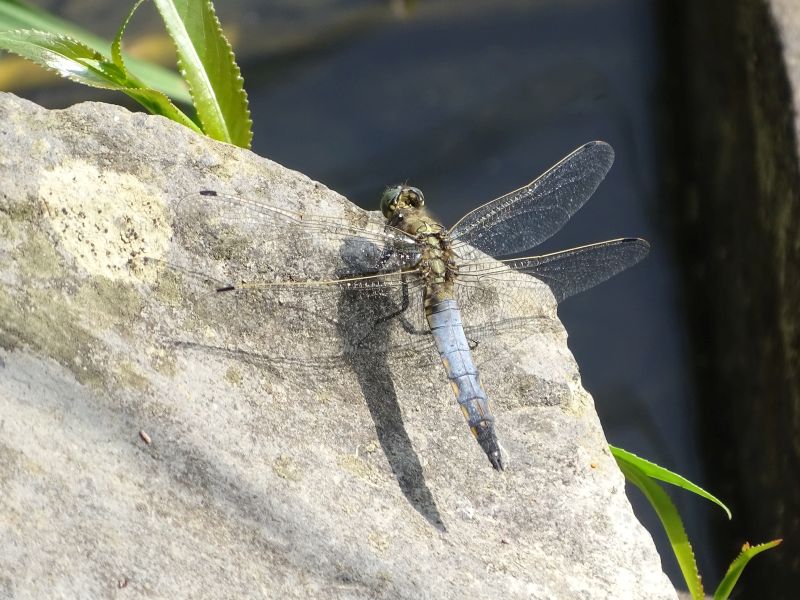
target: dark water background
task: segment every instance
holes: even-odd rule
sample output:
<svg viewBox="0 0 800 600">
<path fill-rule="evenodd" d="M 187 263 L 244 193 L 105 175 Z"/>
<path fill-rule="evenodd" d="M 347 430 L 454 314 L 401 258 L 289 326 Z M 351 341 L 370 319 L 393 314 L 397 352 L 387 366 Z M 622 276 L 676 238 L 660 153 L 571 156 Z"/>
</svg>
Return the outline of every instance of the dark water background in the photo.
<svg viewBox="0 0 800 600">
<path fill-rule="evenodd" d="M 236 46 L 254 116 L 254 152 L 298 170 L 336 190 L 364 208 L 375 209 L 384 185 L 406 181 L 422 189 L 432 210 L 448 225 L 481 203 L 527 183 L 574 148 L 590 140 L 606 140 L 616 149 L 616 164 L 593 198 L 543 250 L 556 249 L 623 236 L 645 236 L 653 246 L 648 260 L 590 292 L 569 300 L 559 309 L 586 388 L 592 393 L 609 442 L 674 470 L 702 486 L 704 481 L 695 428 L 697 395 L 688 358 L 688 334 L 682 299 L 692 290 L 682 290 L 670 226 L 672 199 L 660 194 L 663 169 L 671 162 L 658 131 L 667 100 L 661 94 L 664 73 L 659 21 L 666 16 L 656 0 L 509 2 L 277 2 L 248 9 L 245 2 L 216 3 L 225 31 L 238 32 Z M 722 512 L 696 497 L 676 490 L 672 495 L 683 518 L 706 582 L 716 585 L 724 565 L 714 557 L 709 525 L 725 519 Z M 638 516 L 655 538 L 665 569 L 679 589 L 685 587 L 658 520 L 638 490 L 629 493 Z M 103 27 L 64 10 L 60 13 L 109 38 L 128 7 L 103 16 Z M 25 94 L 40 103 L 56 107 L 95 95 L 73 86 L 59 100 L 42 91 Z M 158 31 L 158 22 L 147 12 L 131 30 Z M 102 96 L 109 101 L 125 103 L 119 96 Z"/>
</svg>

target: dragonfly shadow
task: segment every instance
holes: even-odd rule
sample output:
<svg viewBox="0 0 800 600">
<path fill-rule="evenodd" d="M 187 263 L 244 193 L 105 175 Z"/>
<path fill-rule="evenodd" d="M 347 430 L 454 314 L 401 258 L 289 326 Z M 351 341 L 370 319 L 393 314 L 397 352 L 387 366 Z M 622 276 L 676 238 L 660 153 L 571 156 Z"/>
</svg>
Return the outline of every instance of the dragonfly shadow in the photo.
<svg viewBox="0 0 800 600">
<path fill-rule="evenodd" d="M 399 315 L 405 307 L 386 305 L 394 300 L 389 293 L 383 294 L 378 290 L 367 296 L 352 290 L 343 289 L 340 295 L 338 308 L 339 320 L 338 326 L 345 350 L 344 357 L 355 373 L 374 423 L 378 440 L 403 493 L 412 506 L 432 525 L 443 533 L 447 531 L 430 490 L 425 481 L 421 464 L 403 424 L 402 415 L 388 362 L 388 352 L 386 342 L 391 333 L 391 316 Z M 383 316 L 366 323 L 359 320 L 366 312 Z M 346 247 L 341 254 L 346 261 L 348 253 Z M 390 316 L 386 316 L 388 307 Z M 353 310 L 356 305 L 359 310 Z"/>
</svg>

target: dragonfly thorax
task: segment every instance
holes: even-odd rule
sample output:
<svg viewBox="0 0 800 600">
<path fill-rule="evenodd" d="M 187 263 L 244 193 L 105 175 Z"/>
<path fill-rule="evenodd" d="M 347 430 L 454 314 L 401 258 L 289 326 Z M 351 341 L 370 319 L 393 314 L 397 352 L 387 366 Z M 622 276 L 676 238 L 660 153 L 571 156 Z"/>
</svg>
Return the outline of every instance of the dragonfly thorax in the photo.
<svg viewBox="0 0 800 600">
<path fill-rule="evenodd" d="M 422 246 L 421 259 L 418 265 L 422 277 L 425 282 L 425 301 L 426 311 L 431 307 L 440 302 L 454 298 L 454 287 L 455 279 L 458 274 L 457 258 L 451 246 L 446 230 L 443 227 L 439 233 L 420 234 L 426 243 Z"/>
<path fill-rule="evenodd" d="M 405 186 L 395 186 L 386 190 L 381 202 L 382 210 L 387 219 L 388 224 L 416 238 L 420 252 L 420 259 L 417 266 L 426 286 L 426 306 L 448 299 L 453 298 L 453 284 L 458 273 L 457 264 L 457 257 L 453 249 L 448 232 L 424 207 L 424 197 L 421 191 L 416 188 Z"/>
</svg>

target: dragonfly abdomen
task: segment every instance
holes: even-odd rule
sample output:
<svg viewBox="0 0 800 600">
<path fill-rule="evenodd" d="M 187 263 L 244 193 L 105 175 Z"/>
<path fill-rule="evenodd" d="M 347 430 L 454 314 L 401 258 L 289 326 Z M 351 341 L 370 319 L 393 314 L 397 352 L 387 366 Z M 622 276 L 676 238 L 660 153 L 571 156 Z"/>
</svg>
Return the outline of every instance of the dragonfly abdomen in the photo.
<svg viewBox="0 0 800 600">
<path fill-rule="evenodd" d="M 427 319 L 439 353 L 459 404 L 471 430 L 495 469 L 502 470 L 503 466 L 499 445 L 494 430 L 494 419 L 490 412 L 488 399 L 480 381 L 464 332 L 459 309 L 454 299 L 447 299 L 429 305 L 426 310 Z"/>
</svg>

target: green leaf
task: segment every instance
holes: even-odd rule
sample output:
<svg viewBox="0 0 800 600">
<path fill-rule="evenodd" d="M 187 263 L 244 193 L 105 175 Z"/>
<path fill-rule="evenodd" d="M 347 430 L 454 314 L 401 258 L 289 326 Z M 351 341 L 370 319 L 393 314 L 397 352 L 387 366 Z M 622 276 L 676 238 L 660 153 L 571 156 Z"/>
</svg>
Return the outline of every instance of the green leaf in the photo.
<svg viewBox="0 0 800 600">
<path fill-rule="evenodd" d="M 618 463 L 622 461 L 634 466 L 644 474 L 651 478 L 660 480 L 696 494 L 716 504 L 722 508 L 727 515 L 729 520 L 732 518 L 731 512 L 725 504 L 717 498 L 685 478 L 664 468 L 625 450 L 609 445 L 611 451 Z"/>
<path fill-rule="evenodd" d="M 7 50 L 36 63 L 70 80 L 94 87 L 120 91 L 132 97 L 154 114 L 159 114 L 193 129 L 199 132 L 199 128 L 189 118 L 173 105 L 165 94 L 147 87 L 135 77 L 92 48 L 72 38 L 55 34 L 33 30 L 16 30 L 14 31 L 0 31 L 0 48 Z"/>
<path fill-rule="evenodd" d="M 73 24 L 58 18 L 39 8 L 19 0 L 1 0 L 0 5 L 0 30 L 31 28 L 68 35 L 81 41 L 92 47 L 99 45 L 96 49 L 102 51 L 105 45 L 106 49 L 108 44 L 101 39 L 86 32 Z"/>
<path fill-rule="evenodd" d="M 694 600 L 703 600 L 703 588 L 691 546 L 676 508 L 662 487 L 641 470 L 636 462 L 618 458 L 614 448 L 612 449 L 618 464 L 626 479 L 638 487 L 645 495 L 660 519 L 670 542 L 689 591 Z"/>
<path fill-rule="evenodd" d="M 137 0 L 129 13 L 119 28 L 111 46 L 111 53 L 112 61 L 122 70 L 127 71 L 121 49 L 123 36 L 126 28 L 131 19 L 138 8 L 144 0 Z"/>
<path fill-rule="evenodd" d="M 153 0 L 156 5 L 175 44 L 181 71 L 190 89 L 199 121 L 207 136 L 243 147 L 249 147 L 252 137 L 250 116 L 242 78 L 232 50 L 224 36 L 219 22 L 209 0 Z"/>
<path fill-rule="evenodd" d="M 108 52 L 109 43 L 75 25 L 19 0 L 0 0 L 0 32 L 18 29 L 33 29 L 72 38 L 101 53 Z M 178 101 L 190 104 L 191 98 L 183 81 L 177 74 L 152 63 L 128 57 L 127 61 L 129 70 L 134 73 L 145 83 L 146 87 L 153 88 L 161 91 Z"/>
<path fill-rule="evenodd" d="M 781 543 L 781 538 L 773 541 L 753 546 L 746 544 L 743 546 L 742 551 L 731 564 L 726 574 L 714 593 L 713 600 L 727 600 L 745 567 L 754 556 L 764 551 L 775 547 Z"/>
</svg>

